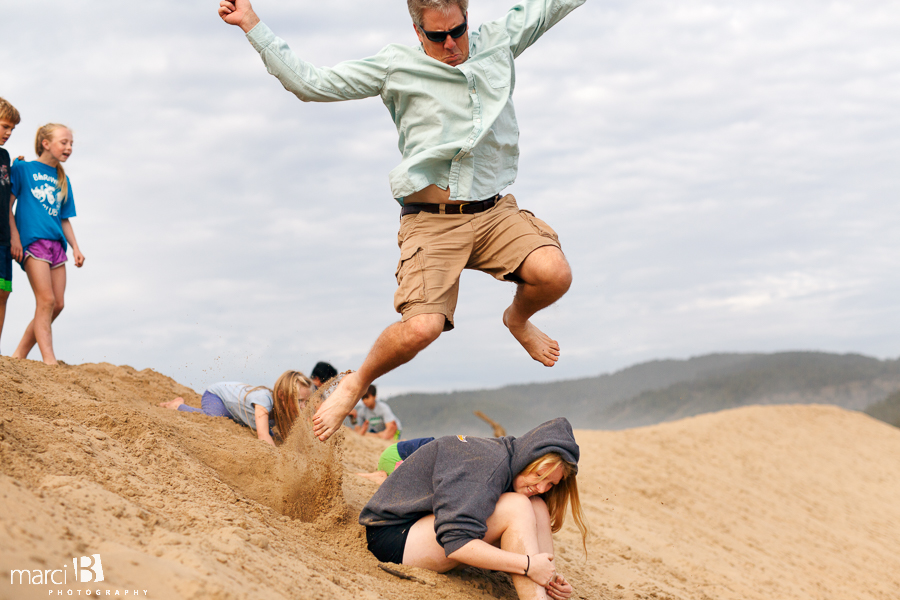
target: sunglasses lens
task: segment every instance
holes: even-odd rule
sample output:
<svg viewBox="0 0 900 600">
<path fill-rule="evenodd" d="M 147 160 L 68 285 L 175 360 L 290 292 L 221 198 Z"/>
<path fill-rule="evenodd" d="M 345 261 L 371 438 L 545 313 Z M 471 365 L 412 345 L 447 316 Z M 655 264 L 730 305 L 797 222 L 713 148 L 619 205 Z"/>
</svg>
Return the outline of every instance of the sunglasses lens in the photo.
<svg viewBox="0 0 900 600">
<path fill-rule="evenodd" d="M 467 22 L 465 22 L 460 25 L 448 31 L 435 32 L 422 30 L 428 39 L 433 42 L 441 43 L 445 41 L 448 34 L 449 34 L 451 38 L 456 39 L 462 36 L 467 31 Z"/>
</svg>

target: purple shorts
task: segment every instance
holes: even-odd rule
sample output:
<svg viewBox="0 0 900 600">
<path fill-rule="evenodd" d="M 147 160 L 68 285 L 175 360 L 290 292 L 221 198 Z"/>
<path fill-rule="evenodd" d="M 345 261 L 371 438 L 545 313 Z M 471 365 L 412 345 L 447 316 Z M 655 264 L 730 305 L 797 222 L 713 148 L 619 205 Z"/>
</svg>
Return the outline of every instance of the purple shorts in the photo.
<svg viewBox="0 0 900 600">
<path fill-rule="evenodd" d="M 49 263 L 51 269 L 63 266 L 67 260 L 67 256 L 61 242 L 57 240 L 53 240 L 39 239 L 28 246 L 24 251 L 21 265 L 23 269 L 25 263 L 29 257 Z"/>
</svg>

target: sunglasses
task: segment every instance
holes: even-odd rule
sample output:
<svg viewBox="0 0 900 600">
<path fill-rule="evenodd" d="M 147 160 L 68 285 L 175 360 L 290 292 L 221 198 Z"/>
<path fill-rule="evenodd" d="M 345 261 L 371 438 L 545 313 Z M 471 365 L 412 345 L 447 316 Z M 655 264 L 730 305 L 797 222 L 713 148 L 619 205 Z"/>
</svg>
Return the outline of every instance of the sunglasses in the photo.
<svg viewBox="0 0 900 600">
<path fill-rule="evenodd" d="M 448 35 L 453 39 L 457 39 L 464 35 L 467 30 L 467 18 L 462 24 L 448 31 L 426 31 L 417 25 L 420 31 L 425 35 L 427 39 L 433 42 L 441 43 L 445 41 Z"/>
</svg>

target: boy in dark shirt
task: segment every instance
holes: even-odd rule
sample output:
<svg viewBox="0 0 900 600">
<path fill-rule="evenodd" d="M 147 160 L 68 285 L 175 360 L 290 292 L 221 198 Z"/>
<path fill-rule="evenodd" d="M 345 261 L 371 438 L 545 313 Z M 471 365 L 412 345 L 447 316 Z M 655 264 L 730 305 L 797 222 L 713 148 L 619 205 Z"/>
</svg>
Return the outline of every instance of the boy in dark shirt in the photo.
<svg viewBox="0 0 900 600">
<path fill-rule="evenodd" d="M 18 243 L 18 233 L 15 227 L 11 206 L 10 158 L 8 152 L 0 147 L 0 334 L 1 336 L 5 317 L 7 300 L 12 290 L 12 242 Z M 20 116 L 17 110 L 4 99 L 0 97 L 0 146 L 4 145 L 20 120 Z M 21 248 L 19 244 L 19 253 Z"/>
</svg>

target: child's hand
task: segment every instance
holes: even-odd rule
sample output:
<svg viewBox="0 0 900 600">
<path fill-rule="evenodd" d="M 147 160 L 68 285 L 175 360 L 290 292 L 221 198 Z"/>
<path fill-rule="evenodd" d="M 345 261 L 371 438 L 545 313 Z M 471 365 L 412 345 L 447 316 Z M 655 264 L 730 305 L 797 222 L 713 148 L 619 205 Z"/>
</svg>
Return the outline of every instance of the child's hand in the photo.
<svg viewBox="0 0 900 600">
<path fill-rule="evenodd" d="M 77 249 L 73 249 L 73 254 L 74 262 L 75 266 L 79 268 L 83 266 L 85 259 L 84 255 Z"/>
<path fill-rule="evenodd" d="M 15 261 L 21 262 L 23 258 L 23 248 L 21 244 L 19 236 L 15 234 L 11 236 L 10 251 L 12 257 Z"/>
<path fill-rule="evenodd" d="M 555 577 L 546 588 L 547 593 L 549 597 L 555 600 L 564 600 L 570 597 L 574 591 L 573 588 L 562 575 L 558 574 Z"/>
</svg>

